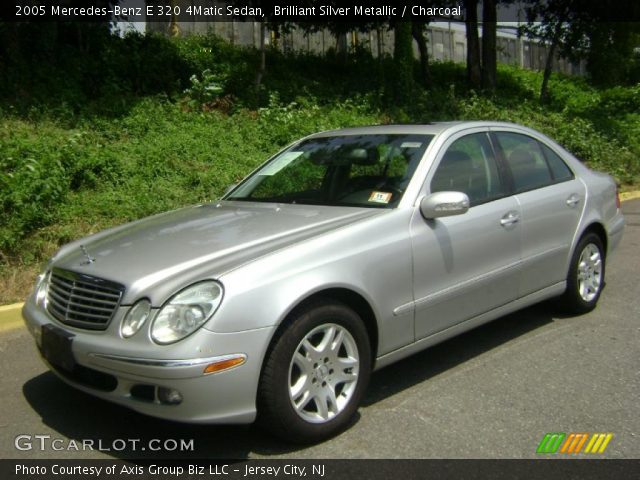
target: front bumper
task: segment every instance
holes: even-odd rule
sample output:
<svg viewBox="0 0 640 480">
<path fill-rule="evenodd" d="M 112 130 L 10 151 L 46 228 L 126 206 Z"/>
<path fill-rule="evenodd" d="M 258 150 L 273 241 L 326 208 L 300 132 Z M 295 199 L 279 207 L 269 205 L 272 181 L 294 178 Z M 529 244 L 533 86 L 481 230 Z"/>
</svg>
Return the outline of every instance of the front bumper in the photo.
<svg viewBox="0 0 640 480">
<path fill-rule="evenodd" d="M 256 411 L 255 403 L 262 361 L 273 332 L 273 327 L 223 334 L 201 329 L 189 337 L 173 345 L 161 346 L 154 344 L 140 332 L 129 339 L 123 339 L 116 333 L 126 308 L 121 307 L 112 320 L 108 329 L 100 332 L 83 330 L 61 324 L 35 303 L 32 295 L 23 307 L 22 314 L 29 330 L 39 344 L 43 326 L 52 324 L 74 335 L 71 350 L 77 367 L 71 371 L 52 365 L 43 358 L 51 370 L 67 383 L 78 389 L 106 400 L 114 402 L 145 414 L 171 420 L 193 423 L 250 423 L 255 420 Z M 206 365 L 229 355 L 243 355 L 247 358 L 242 365 L 212 374 L 203 374 Z M 158 389 L 178 390 L 183 398 L 178 405 L 162 404 L 157 395 Z"/>
</svg>

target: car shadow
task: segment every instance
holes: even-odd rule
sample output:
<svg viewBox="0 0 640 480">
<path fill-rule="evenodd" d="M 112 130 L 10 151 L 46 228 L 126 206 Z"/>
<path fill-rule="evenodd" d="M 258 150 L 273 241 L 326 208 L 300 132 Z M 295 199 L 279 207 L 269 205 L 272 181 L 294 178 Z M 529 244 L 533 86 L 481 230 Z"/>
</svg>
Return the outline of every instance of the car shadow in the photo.
<svg viewBox="0 0 640 480">
<path fill-rule="evenodd" d="M 565 317 L 557 313 L 552 302 L 545 302 L 505 316 L 441 343 L 382 369 L 372 375 L 368 391 L 363 401 L 363 406 L 368 406 L 425 381 L 493 349 L 504 345 L 513 340 L 534 330 L 553 322 L 554 318 L 559 319 Z"/>
<path fill-rule="evenodd" d="M 92 396 L 68 386 L 49 371 L 31 379 L 23 385 L 23 393 L 25 398 L 42 419 L 43 423 L 64 437 L 75 440 L 79 445 L 84 441 L 93 441 L 93 451 L 121 459 L 159 460 L 174 459 L 246 459 L 253 450 L 275 455 L 293 451 L 298 448 L 278 441 L 256 426 L 193 425 L 169 421 L 147 416 Z M 174 448 L 173 440 L 189 442 L 193 441 L 193 451 L 169 450 Z M 163 445 L 169 439 L 169 448 L 156 451 L 149 449 Z M 131 440 L 141 439 L 135 449 Z M 121 450 L 122 439 L 127 447 Z M 148 444 L 152 439 L 153 445 Z"/>
<path fill-rule="evenodd" d="M 68 386 L 49 371 L 31 379 L 23 385 L 23 395 L 45 424 L 63 436 L 80 444 L 87 440 L 93 440 L 94 449 L 115 458 L 147 460 L 186 459 L 248 459 L 251 453 L 267 456 L 274 456 L 302 450 L 306 447 L 284 443 L 255 426 L 219 426 L 183 424 L 149 417 L 89 395 Z M 452 339 L 374 373 L 363 403 L 366 407 L 422 382 L 536 329 L 551 323 L 556 315 L 549 304 L 544 303 L 504 317 Z M 157 446 L 166 440 L 193 441 L 194 449 L 190 451 L 167 450 L 153 451 L 148 448 L 142 449 L 152 438 Z M 128 439 L 141 439 L 135 450 Z M 126 448 L 120 449 L 123 438 L 126 442 Z M 356 424 L 360 416 L 356 415 L 352 423 Z"/>
</svg>

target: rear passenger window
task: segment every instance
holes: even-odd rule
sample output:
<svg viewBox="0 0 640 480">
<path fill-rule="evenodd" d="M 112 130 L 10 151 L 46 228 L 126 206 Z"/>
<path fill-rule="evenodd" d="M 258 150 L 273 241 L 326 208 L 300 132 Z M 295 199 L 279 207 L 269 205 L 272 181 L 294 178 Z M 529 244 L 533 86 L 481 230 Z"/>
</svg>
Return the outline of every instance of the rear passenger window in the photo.
<svg viewBox="0 0 640 480">
<path fill-rule="evenodd" d="M 562 159 L 562 158 L 555 153 L 555 152 L 545 145 L 541 144 L 543 152 L 545 156 L 550 168 L 555 182 L 560 182 L 570 180 L 574 178 L 574 176 L 572 172 Z"/>
<path fill-rule="evenodd" d="M 516 192 L 522 192 L 542 187 L 554 183 L 553 177 L 541 148 L 541 144 L 532 138 L 525 135 L 505 132 L 496 132 L 496 137 L 505 157 L 507 163 L 512 173 Z"/>
<path fill-rule="evenodd" d="M 486 133 L 466 135 L 452 143 L 445 153 L 439 164 L 431 182 L 431 192 L 446 191 L 456 191 L 466 193 L 472 206 L 498 198 L 505 194 L 498 172 L 493 150 Z"/>
</svg>

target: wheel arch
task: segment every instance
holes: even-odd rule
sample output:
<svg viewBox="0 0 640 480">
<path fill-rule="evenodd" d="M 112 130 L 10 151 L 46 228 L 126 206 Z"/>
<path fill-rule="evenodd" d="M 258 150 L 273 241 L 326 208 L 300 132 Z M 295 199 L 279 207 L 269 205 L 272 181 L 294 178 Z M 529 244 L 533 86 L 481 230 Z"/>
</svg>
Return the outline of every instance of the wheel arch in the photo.
<svg viewBox="0 0 640 480">
<path fill-rule="evenodd" d="M 576 247 L 581 238 L 582 238 L 589 233 L 593 233 L 597 235 L 600 239 L 603 245 L 604 252 L 605 258 L 608 251 L 608 236 L 605 228 L 603 224 L 597 221 L 594 221 L 589 224 L 582 232 L 577 238 L 576 243 Z"/>
<path fill-rule="evenodd" d="M 587 313 L 595 308 L 605 284 L 604 279 L 608 239 L 607 233 L 605 227 L 597 220 L 590 223 L 576 237 L 576 242 L 571 253 L 565 291 L 559 298 L 558 305 L 564 312 L 572 315 L 577 314 L 577 315 Z M 581 249 L 587 247 L 586 238 L 588 235 L 594 235 L 599 239 L 602 247 L 601 270 L 599 274 L 599 280 L 595 287 L 591 283 L 591 287 L 594 296 L 588 297 L 589 292 L 582 293 L 578 271 L 582 253 Z"/>
<path fill-rule="evenodd" d="M 278 390 L 273 387 L 277 372 L 283 372 L 282 368 L 275 368 L 274 362 L 269 361 L 270 356 L 276 352 L 279 346 L 278 340 L 283 337 L 289 326 L 295 325 L 294 320 L 307 309 L 317 307 L 327 303 L 334 303 L 352 309 L 362 320 L 371 348 L 371 370 L 363 368 L 364 383 L 360 382 L 361 386 L 356 388 L 361 392 L 356 397 L 355 404 L 351 399 L 344 409 L 356 409 L 361 400 L 363 390 L 367 385 L 369 375 L 374 366 L 377 349 L 377 326 L 373 309 L 369 303 L 361 294 L 344 287 L 333 287 L 316 291 L 301 299 L 293 305 L 275 330 L 265 353 L 260 370 L 260 378 L 255 401 L 257 416 L 257 421 L 277 435 L 290 441 L 304 443 L 330 437 L 347 427 L 355 410 L 344 417 L 344 410 L 340 410 L 333 420 L 329 419 L 326 424 L 330 428 L 318 429 L 314 432 L 301 430 L 299 418 L 297 422 L 286 422 L 287 412 L 283 415 L 281 410 L 283 399 L 277 398 L 276 394 Z M 279 353 L 281 361 L 282 349 Z M 288 398 L 287 405 L 292 402 Z M 325 427 L 323 422 L 319 427 Z"/>
<path fill-rule="evenodd" d="M 354 290 L 343 287 L 328 287 L 311 293 L 305 297 L 301 298 L 294 304 L 291 307 L 278 326 L 271 339 L 263 360 L 263 366 L 274 343 L 281 333 L 294 318 L 298 313 L 314 303 L 326 301 L 336 301 L 345 305 L 353 310 L 359 315 L 363 322 L 368 335 L 371 353 L 371 361 L 373 366 L 377 357 L 379 336 L 377 319 L 374 310 L 368 300 L 359 293 Z"/>
</svg>

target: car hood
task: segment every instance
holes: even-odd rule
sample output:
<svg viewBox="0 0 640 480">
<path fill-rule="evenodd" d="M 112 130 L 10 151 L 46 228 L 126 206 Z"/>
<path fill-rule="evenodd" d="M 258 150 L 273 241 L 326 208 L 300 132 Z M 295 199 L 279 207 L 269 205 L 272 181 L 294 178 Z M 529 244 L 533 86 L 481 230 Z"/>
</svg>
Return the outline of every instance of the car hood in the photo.
<svg viewBox="0 0 640 480">
<path fill-rule="evenodd" d="M 170 288 L 167 284 L 189 282 L 204 278 L 216 277 L 243 264 L 273 251 L 383 212 L 377 209 L 223 201 L 185 208 L 150 217 L 79 240 L 64 247 L 54 259 L 53 264 L 57 267 L 122 283 L 127 288 L 122 304 L 130 303 L 142 295 L 148 295 L 154 304 L 164 301 L 155 294 L 154 287 L 163 283 L 162 291 Z"/>
</svg>

